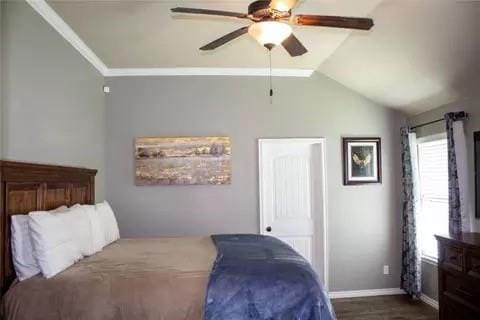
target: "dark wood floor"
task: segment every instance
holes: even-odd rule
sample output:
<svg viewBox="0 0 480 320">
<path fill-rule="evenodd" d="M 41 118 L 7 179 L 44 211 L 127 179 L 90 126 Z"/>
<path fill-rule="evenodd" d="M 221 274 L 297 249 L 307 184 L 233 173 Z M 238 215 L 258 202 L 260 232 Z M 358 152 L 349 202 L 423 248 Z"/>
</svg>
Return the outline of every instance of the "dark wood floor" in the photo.
<svg viewBox="0 0 480 320">
<path fill-rule="evenodd" d="M 438 320 L 438 312 L 433 308 L 420 301 L 413 301 L 404 295 L 399 296 L 385 296 L 360 298 L 338 299 L 333 299 L 332 301 L 338 320 Z"/>
</svg>

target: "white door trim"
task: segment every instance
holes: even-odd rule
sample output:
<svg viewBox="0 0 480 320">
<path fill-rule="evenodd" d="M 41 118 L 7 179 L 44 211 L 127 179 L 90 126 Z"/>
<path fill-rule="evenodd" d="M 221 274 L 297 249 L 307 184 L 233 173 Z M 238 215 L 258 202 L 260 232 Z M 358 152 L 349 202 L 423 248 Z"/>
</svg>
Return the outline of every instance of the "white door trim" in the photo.
<svg viewBox="0 0 480 320">
<path fill-rule="evenodd" d="M 323 271 L 324 285 L 327 291 L 329 287 L 329 257 L 328 234 L 328 214 L 327 210 L 328 206 L 327 187 L 327 174 L 326 165 L 327 167 L 326 158 L 326 138 L 260 138 L 258 141 L 258 161 L 259 194 L 259 214 L 260 218 L 259 233 L 262 233 L 262 231 L 265 227 L 263 219 L 263 206 L 262 187 L 263 183 L 262 178 L 263 177 L 261 164 L 262 162 L 262 145 L 268 142 L 280 142 L 284 141 L 293 142 L 308 142 L 320 144 L 322 148 L 321 158 L 322 156 L 322 196 L 322 217 L 323 225 L 317 230 L 320 230 L 322 234 L 323 251 L 325 255 L 323 262 Z M 319 237 L 318 232 L 316 232 L 314 237 Z"/>
</svg>

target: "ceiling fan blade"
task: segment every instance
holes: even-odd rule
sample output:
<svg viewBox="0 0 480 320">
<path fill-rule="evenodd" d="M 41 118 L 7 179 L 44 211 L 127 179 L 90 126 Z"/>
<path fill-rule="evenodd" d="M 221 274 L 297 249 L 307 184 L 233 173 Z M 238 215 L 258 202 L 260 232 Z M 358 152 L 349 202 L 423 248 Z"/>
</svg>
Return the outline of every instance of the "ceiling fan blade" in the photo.
<svg viewBox="0 0 480 320">
<path fill-rule="evenodd" d="M 300 56 L 304 54 L 308 51 L 298 39 L 292 34 L 282 42 L 282 45 L 292 57 L 299 56 Z"/>
<path fill-rule="evenodd" d="M 247 18 L 248 16 L 247 14 L 234 12 L 204 9 L 192 8 L 181 7 L 171 8 L 171 12 L 179 13 L 200 14 L 211 15 L 224 16 L 240 18 Z"/>
<path fill-rule="evenodd" d="M 243 27 L 232 32 L 200 48 L 200 50 L 212 50 L 217 48 L 234 39 L 235 39 L 248 32 L 248 25 L 247 27 Z"/>
<path fill-rule="evenodd" d="M 293 8 L 294 7 L 295 7 L 299 0 L 271 0 L 270 5 L 271 8 L 276 10 L 279 11 L 287 12 Z"/>
<path fill-rule="evenodd" d="M 369 30 L 373 27 L 374 23 L 372 19 L 368 18 L 343 17 L 339 16 L 308 15 L 307 15 L 296 15 L 294 18 L 294 22 L 299 25 L 312 26 L 319 26 L 339 28 L 355 29 L 364 30 Z"/>
</svg>

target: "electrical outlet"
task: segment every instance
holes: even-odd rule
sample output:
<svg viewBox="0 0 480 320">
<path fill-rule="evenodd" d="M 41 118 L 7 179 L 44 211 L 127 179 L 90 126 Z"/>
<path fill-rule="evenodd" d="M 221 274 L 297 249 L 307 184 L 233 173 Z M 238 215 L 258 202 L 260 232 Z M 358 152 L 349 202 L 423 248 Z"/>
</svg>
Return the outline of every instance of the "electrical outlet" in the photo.
<svg viewBox="0 0 480 320">
<path fill-rule="evenodd" d="M 383 271 L 384 275 L 388 275 L 389 273 L 389 265 L 384 265 L 383 267 Z"/>
<path fill-rule="evenodd" d="M 110 93 L 110 87 L 105 85 L 103 87 L 103 92 L 106 93 Z"/>
</svg>

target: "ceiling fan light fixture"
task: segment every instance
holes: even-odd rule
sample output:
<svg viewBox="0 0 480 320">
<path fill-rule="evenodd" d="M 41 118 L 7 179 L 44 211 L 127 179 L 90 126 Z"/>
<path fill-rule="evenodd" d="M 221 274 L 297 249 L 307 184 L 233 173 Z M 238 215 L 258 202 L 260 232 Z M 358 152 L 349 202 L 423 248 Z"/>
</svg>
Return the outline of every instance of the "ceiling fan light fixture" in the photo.
<svg viewBox="0 0 480 320">
<path fill-rule="evenodd" d="M 270 4 L 270 7 L 275 10 L 283 12 L 287 12 L 293 8 L 296 4 L 298 0 L 272 0 Z"/>
<path fill-rule="evenodd" d="M 263 21 L 251 25 L 248 30 L 249 34 L 258 41 L 261 45 L 266 47 L 269 49 L 279 45 L 287 38 L 292 34 L 292 28 L 287 24 L 275 21 Z"/>
</svg>

